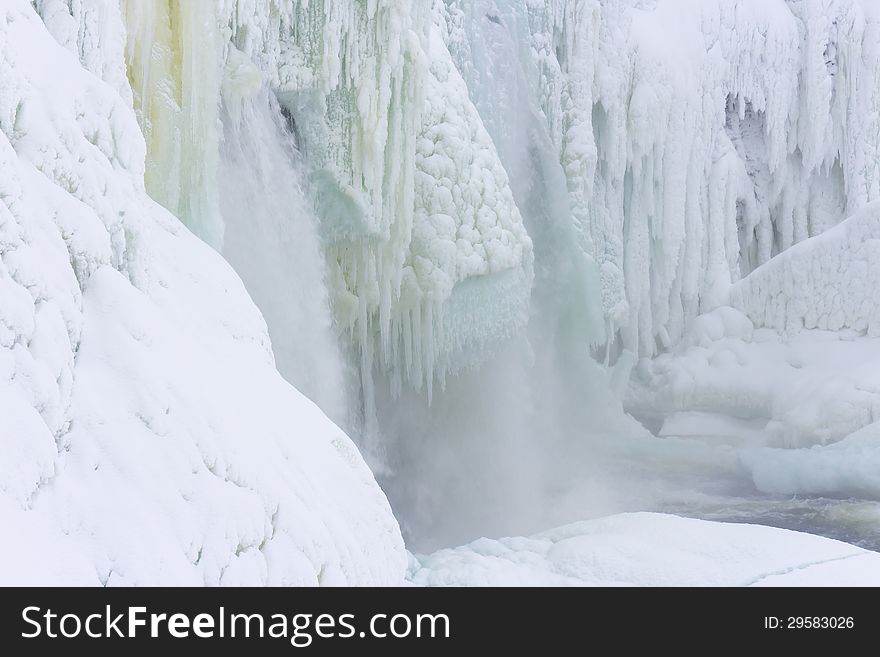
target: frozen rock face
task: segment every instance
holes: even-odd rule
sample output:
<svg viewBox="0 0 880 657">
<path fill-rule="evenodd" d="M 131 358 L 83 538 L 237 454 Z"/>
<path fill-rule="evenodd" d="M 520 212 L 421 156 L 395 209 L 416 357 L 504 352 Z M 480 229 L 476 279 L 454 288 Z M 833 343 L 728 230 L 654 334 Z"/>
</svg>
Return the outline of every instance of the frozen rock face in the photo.
<svg viewBox="0 0 880 657">
<path fill-rule="evenodd" d="M 5 583 L 166 584 L 385 584 L 400 581 L 406 562 L 401 536 L 385 498 L 349 438 L 277 373 L 265 324 L 230 266 L 148 196 L 144 187 L 145 144 L 130 103 L 131 95 L 118 66 L 124 31 L 114 3 L 36 3 L 48 20 L 44 23 L 26 0 L 0 2 L 0 308 L 0 517 L 10 531 L 0 551 L 0 581 Z"/>
</svg>

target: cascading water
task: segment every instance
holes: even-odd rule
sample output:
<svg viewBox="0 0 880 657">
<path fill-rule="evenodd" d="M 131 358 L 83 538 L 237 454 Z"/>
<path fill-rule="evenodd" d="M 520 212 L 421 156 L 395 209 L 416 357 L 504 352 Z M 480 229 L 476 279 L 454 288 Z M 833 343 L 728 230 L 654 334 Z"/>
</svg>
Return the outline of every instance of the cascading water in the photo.
<svg viewBox="0 0 880 657">
<path fill-rule="evenodd" d="M 264 76 L 244 53 L 230 43 L 223 7 L 213 3 L 125 2 L 128 37 L 126 51 L 136 110 L 144 130 L 148 149 L 146 186 L 151 195 L 179 215 L 193 231 L 223 253 L 241 277 L 267 323 L 279 372 L 344 427 L 351 423 L 344 361 L 332 325 L 317 215 L 301 190 L 302 176 L 292 124 L 287 121 Z"/>
<path fill-rule="evenodd" d="M 226 93 L 222 115 L 223 128 L 219 171 L 220 207 L 225 227 L 223 254 L 240 275 L 267 322 L 278 369 L 282 375 L 313 400 L 338 424 L 345 427 L 350 421 L 343 362 L 332 326 L 323 259 L 315 214 L 300 188 L 301 177 L 294 137 L 270 91 L 263 87 L 245 98 L 236 98 L 232 92 Z"/>
<path fill-rule="evenodd" d="M 480 51 L 468 53 L 470 93 L 510 178 L 510 187 L 534 247 L 534 281 L 524 313 L 528 320 L 516 336 L 499 340 L 503 346 L 483 351 L 477 361 L 447 380 L 429 403 L 419 391 L 409 391 L 397 402 L 391 395 L 377 395 L 380 433 L 390 454 L 390 471 L 379 479 L 400 516 L 403 531 L 412 548 L 425 550 L 466 541 L 476 536 L 523 535 L 547 526 L 623 508 L 624 502 L 597 475 L 598 464 L 588 454 L 597 441 L 612 434 L 638 433 L 638 427 L 626 421 L 621 411 L 622 383 L 615 388 L 607 372 L 593 359 L 590 348 L 605 341 L 596 265 L 575 233 L 565 174 L 538 108 L 531 103 L 526 73 L 522 69 L 515 42 L 505 27 L 485 18 L 493 15 L 491 3 L 478 3 L 474 5 L 473 42 L 482 45 Z M 466 293 L 467 283 L 454 289 L 445 314 L 460 323 L 480 310 L 456 307 L 458 298 Z"/>
</svg>

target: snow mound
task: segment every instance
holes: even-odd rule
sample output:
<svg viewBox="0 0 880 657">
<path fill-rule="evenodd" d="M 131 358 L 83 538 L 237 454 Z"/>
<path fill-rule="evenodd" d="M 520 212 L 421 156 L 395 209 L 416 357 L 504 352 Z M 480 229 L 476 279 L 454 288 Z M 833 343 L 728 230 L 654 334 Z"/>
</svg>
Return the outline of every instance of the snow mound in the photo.
<svg viewBox="0 0 880 657">
<path fill-rule="evenodd" d="M 880 358 L 880 339 L 867 337 L 850 330 L 836 331 L 804 330 L 790 337 L 781 336 L 771 329 L 755 329 L 751 339 L 743 339 L 743 328 L 750 325 L 745 317 L 734 309 L 726 308 L 698 318 L 696 328 L 676 351 L 641 363 L 630 385 L 628 406 L 639 417 L 654 414 L 666 417 L 660 432 L 664 435 L 717 437 L 721 434 L 704 425 L 698 426 L 691 421 L 697 417 L 724 416 L 746 422 L 755 429 L 753 445 L 794 448 L 833 443 L 874 422 L 880 417 L 880 378 L 876 365 Z M 717 314 L 724 309 L 730 319 L 737 313 L 747 323 L 725 329 Z"/>
<path fill-rule="evenodd" d="M 465 546 L 411 558 L 408 579 L 415 584 L 433 586 L 758 586 L 876 586 L 880 581 L 880 554 L 817 536 L 755 525 L 717 523 L 659 514 L 634 513 L 581 522 L 529 537 L 482 539 Z"/>
<path fill-rule="evenodd" d="M 112 74 L 109 85 L 88 72 L 71 52 L 57 43 L 27 0 L 8 0 L 0 9 L 0 302 L 0 524 L 8 530 L 0 552 L 0 584 L 386 584 L 400 582 L 406 563 L 402 540 L 388 503 L 350 439 L 276 372 L 265 323 L 228 264 L 147 196 L 144 186 L 145 144 L 129 102 L 118 92 L 118 71 L 95 64 L 99 74 Z"/>
</svg>

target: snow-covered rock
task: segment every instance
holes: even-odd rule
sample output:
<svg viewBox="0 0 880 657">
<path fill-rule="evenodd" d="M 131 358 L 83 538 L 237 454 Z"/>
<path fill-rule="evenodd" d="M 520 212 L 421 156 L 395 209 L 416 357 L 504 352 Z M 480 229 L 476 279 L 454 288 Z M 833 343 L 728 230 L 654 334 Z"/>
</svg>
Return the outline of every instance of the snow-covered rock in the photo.
<svg viewBox="0 0 880 657">
<path fill-rule="evenodd" d="M 5 531 L 0 556 L 1 583 L 208 584 L 384 584 L 399 582 L 407 563 L 399 530 L 384 496 L 350 439 L 277 373 L 265 324 L 231 267 L 147 195 L 144 186 L 145 143 L 117 68 L 94 64 L 94 75 L 81 65 L 82 49 L 60 46 L 27 0 L 4 0 L 0 5 L 0 316 L 0 521 Z M 84 35 L 58 16 L 49 22 L 53 34 Z"/>
<path fill-rule="evenodd" d="M 433 586 L 869 586 L 880 584 L 880 555 L 842 542 L 758 525 L 716 523 L 659 514 L 626 514 L 577 523 L 528 537 L 478 540 L 468 545 L 411 558 L 408 580 L 416 584 Z"/>
</svg>

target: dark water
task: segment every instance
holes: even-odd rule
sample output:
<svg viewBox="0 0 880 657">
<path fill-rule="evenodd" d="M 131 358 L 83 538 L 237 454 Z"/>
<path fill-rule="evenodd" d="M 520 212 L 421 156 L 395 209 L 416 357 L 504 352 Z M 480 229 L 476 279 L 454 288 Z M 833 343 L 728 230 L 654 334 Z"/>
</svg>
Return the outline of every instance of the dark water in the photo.
<svg viewBox="0 0 880 657">
<path fill-rule="evenodd" d="M 694 441 L 654 439 L 635 441 L 609 455 L 609 475 L 618 481 L 625 481 L 637 494 L 624 501 L 625 510 L 647 510 L 713 521 L 757 524 L 813 534 L 849 543 L 862 548 L 880 552 L 880 501 L 853 497 L 789 496 L 776 496 L 764 494 L 756 489 L 749 474 L 739 464 L 736 449 L 728 446 Z"/>
<path fill-rule="evenodd" d="M 796 497 L 780 500 L 762 498 L 719 501 L 716 505 L 696 506 L 680 506 L 672 505 L 661 509 L 666 512 L 713 521 L 759 524 L 818 535 L 846 542 L 868 550 L 880 551 L 880 504 L 874 501 L 855 499 L 804 498 Z"/>
</svg>

